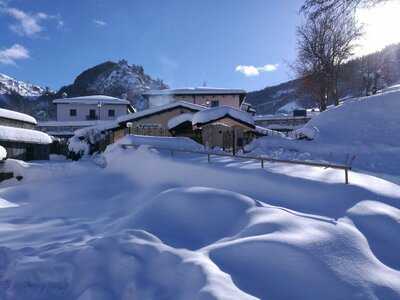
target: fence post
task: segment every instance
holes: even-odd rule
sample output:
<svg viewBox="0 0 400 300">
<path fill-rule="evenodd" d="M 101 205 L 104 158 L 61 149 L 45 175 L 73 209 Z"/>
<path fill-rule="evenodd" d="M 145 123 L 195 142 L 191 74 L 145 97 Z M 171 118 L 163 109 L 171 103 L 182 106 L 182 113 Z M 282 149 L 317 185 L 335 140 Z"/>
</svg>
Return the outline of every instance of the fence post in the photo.
<svg viewBox="0 0 400 300">
<path fill-rule="evenodd" d="M 261 159 L 261 167 L 264 168 L 264 161 L 265 160 Z"/>
<path fill-rule="evenodd" d="M 208 163 L 210 163 L 210 154 L 209 153 L 207 154 L 208 158 Z"/>
<path fill-rule="evenodd" d="M 345 183 L 348 184 L 349 184 L 348 171 L 347 167 L 346 169 L 345 167 Z"/>
</svg>

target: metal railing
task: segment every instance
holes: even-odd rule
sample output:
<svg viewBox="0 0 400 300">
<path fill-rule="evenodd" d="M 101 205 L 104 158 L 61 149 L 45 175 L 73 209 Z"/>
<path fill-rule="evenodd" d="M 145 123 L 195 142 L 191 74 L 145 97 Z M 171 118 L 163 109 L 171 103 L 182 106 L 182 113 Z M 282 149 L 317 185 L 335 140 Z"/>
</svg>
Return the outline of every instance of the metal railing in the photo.
<svg viewBox="0 0 400 300">
<path fill-rule="evenodd" d="M 261 156 L 243 155 L 235 155 L 227 153 L 216 152 L 208 151 L 197 151 L 193 150 L 181 149 L 162 147 L 147 145 L 151 148 L 158 150 L 162 150 L 171 152 L 170 153 L 173 157 L 175 152 L 188 153 L 207 155 L 208 163 L 211 163 L 211 156 L 229 157 L 235 159 L 247 159 L 260 161 L 261 168 L 264 168 L 264 162 L 283 163 L 289 164 L 304 165 L 314 167 L 319 167 L 343 170 L 345 174 L 345 184 L 349 184 L 349 172 L 352 168 L 351 165 L 328 163 L 306 161 L 296 160 L 290 160 L 270 158 L 270 157 L 259 155 Z M 135 144 L 132 143 L 128 144 L 122 144 L 121 146 L 124 148 L 134 147 L 138 147 L 146 144 Z"/>
</svg>

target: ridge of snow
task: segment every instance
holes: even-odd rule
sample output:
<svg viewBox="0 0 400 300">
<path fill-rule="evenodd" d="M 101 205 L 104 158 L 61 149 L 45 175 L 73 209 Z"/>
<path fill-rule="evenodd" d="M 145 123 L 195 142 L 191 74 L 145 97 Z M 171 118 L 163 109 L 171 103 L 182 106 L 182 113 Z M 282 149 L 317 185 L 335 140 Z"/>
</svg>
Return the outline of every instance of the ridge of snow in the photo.
<svg viewBox="0 0 400 300">
<path fill-rule="evenodd" d="M 184 150 L 195 151 L 199 151 L 204 150 L 204 146 L 187 137 L 166 137 L 150 136 L 132 135 L 128 135 L 123 138 L 116 143 L 119 145 L 123 145 L 130 146 L 128 145 L 136 146 L 140 146 L 142 145 L 147 146 L 151 146 L 156 148 Z"/>
<path fill-rule="evenodd" d="M 37 85 L 32 84 L 17 80 L 11 77 L 4 74 L 0 73 L 0 95 L 3 94 L 9 94 L 13 92 L 14 92 L 24 97 L 38 97 L 42 95 L 45 91 L 45 89 Z"/>
<path fill-rule="evenodd" d="M 36 119 L 26 114 L 10 110 L 2 108 L 0 108 L 0 118 L 5 118 L 20 121 L 30 123 L 36 125 L 37 123 Z"/>
</svg>

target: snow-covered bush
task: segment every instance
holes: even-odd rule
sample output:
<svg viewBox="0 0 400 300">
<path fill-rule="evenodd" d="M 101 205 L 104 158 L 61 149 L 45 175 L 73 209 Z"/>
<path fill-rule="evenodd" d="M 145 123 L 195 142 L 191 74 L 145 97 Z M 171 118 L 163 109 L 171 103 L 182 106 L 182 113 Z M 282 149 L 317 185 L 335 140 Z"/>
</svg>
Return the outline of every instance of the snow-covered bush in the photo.
<svg viewBox="0 0 400 300">
<path fill-rule="evenodd" d="M 307 125 L 303 127 L 297 130 L 296 130 L 290 134 L 290 137 L 297 139 L 302 139 L 313 140 L 317 135 L 319 131 L 317 127 L 313 126 L 307 126 Z"/>
<path fill-rule="evenodd" d="M 105 139 L 105 135 L 100 127 L 90 127 L 81 129 L 75 131 L 75 135 L 69 140 L 68 148 L 72 155 L 73 156 L 79 158 L 85 155 L 89 155 L 99 150 L 98 145 L 101 141 Z"/>
</svg>

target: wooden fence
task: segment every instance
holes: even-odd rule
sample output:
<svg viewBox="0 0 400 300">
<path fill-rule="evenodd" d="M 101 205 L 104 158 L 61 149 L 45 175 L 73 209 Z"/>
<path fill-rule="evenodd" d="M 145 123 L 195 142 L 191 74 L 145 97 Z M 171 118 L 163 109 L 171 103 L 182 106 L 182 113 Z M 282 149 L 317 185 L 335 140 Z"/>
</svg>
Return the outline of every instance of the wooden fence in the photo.
<svg viewBox="0 0 400 300">
<path fill-rule="evenodd" d="M 211 163 L 211 156 L 229 157 L 235 159 L 247 159 L 259 161 L 261 168 L 265 168 L 264 167 L 265 162 L 282 163 L 290 164 L 303 165 L 313 167 L 318 167 L 336 169 L 344 171 L 345 184 L 349 184 L 349 172 L 352 168 L 351 165 L 338 164 L 328 163 L 323 163 L 307 161 L 295 160 L 288 160 L 271 158 L 266 156 L 237 155 L 226 153 L 207 151 L 198 151 L 181 149 L 171 148 L 166 148 L 149 145 L 152 149 L 160 150 L 169 151 L 172 157 L 176 153 L 190 153 L 194 154 L 207 155 L 208 163 Z M 123 144 L 122 147 L 125 148 L 133 147 L 137 148 L 140 144 Z"/>
</svg>

